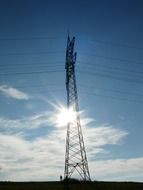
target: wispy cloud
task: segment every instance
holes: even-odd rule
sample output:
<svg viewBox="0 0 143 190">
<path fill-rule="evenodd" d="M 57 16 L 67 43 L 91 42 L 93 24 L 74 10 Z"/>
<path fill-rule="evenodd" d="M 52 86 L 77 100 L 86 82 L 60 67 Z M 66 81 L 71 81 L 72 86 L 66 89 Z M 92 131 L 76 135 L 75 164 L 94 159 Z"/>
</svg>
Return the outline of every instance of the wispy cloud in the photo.
<svg viewBox="0 0 143 190">
<path fill-rule="evenodd" d="M 45 112 L 43 113 L 37 114 L 33 116 L 25 117 L 17 119 L 12 119 L 1 117 L 0 118 L 0 129 L 3 130 L 12 131 L 16 129 L 24 130 L 27 129 L 34 129 L 38 128 L 42 126 L 48 126 L 49 124 L 49 112 Z"/>
<path fill-rule="evenodd" d="M 21 137 L 15 136 L 4 135 L 0 135 L 0 144 L 3 146 L 0 146 L 0 155 L 1 153 L 0 161 L 2 170 L 1 171 L 1 180 L 39 180 L 56 179 L 56 176 L 59 176 L 59 171 L 60 173 L 63 168 L 61 169 L 64 163 L 63 161 L 64 159 L 64 151 L 61 147 L 61 139 L 59 138 L 55 140 L 55 134 L 54 133 L 44 138 L 39 138 L 31 142 L 30 140 L 30 142 Z"/>
<path fill-rule="evenodd" d="M 104 147 L 107 145 L 120 145 L 128 134 L 128 132 L 118 128 L 114 128 L 113 126 L 107 125 L 103 126 L 95 127 L 87 127 L 83 128 L 84 134 L 86 134 L 84 138 L 86 142 L 87 146 L 87 151 L 89 152 L 89 156 L 91 159 L 95 158 L 96 160 L 96 154 L 101 153 L 107 153 L 107 151 Z"/>
<path fill-rule="evenodd" d="M 60 174 L 62 174 L 64 169 L 65 140 L 66 134 L 66 129 L 62 127 L 60 128 L 53 127 L 53 129 L 43 136 L 39 135 L 32 139 L 27 139 L 26 136 L 30 132 L 26 130 L 32 129 L 33 131 L 40 127 L 46 126 L 50 125 L 48 112 L 44 112 L 27 118 L 16 120 L 4 119 L 0 119 L 0 129 L 9 128 L 6 133 L 1 132 L 0 139 L 0 159 L 1 175 L 0 180 L 16 180 L 20 181 L 41 180 L 57 180 Z M 108 148 L 107 150 L 106 145 L 116 145 L 121 143 L 127 134 L 128 133 L 120 129 L 117 129 L 111 126 L 107 126 L 89 127 L 86 125 L 84 125 L 83 131 L 87 150 L 87 155 L 89 159 L 91 167 L 91 174 L 92 176 L 96 176 L 96 168 L 94 167 L 94 163 L 96 166 L 96 155 L 100 153 L 101 154 L 108 153 Z M 23 133 L 12 133 L 15 127 L 19 129 Z M 85 119 L 85 122 L 82 121 L 82 124 L 88 124 L 86 123 L 91 122 L 91 119 Z M 94 171 L 92 168 L 95 168 Z"/>
<path fill-rule="evenodd" d="M 135 157 L 137 158 L 119 159 L 115 159 L 96 161 L 90 162 L 90 168 L 92 175 L 93 176 L 95 180 L 103 180 L 114 181 L 112 180 L 119 181 L 143 181 L 143 157 Z"/>
<path fill-rule="evenodd" d="M 29 100 L 30 98 L 30 96 L 24 92 L 21 91 L 15 88 L 5 85 L 1 85 L 0 88 L 0 92 L 2 92 L 5 96 L 13 98 L 19 100 Z"/>
<path fill-rule="evenodd" d="M 8 135 L 0 134 L 0 152 L 1 156 L 0 159 L 1 175 L 0 179 L 3 180 L 27 181 L 34 180 L 58 180 L 60 174 L 62 174 L 64 169 L 65 137 L 65 131 L 58 129 L 56 129 L 46 136 L 44 137 L 37 138 L 32 141 L 28 141 L 21 136 L 13 135 Z M 138 157 L 140 158 L 121 159 L 103 160 L 99 161 L 95 160 L 89 162 L 90 172 L 93 179 L 100 180 L 139 180 L 143 179 L 143 157 Z M 100 149 L 98 146 L 95 148 L 96 154 L 100 153 Z M 88 156 L 93 152 L 88 151 Z M 106 138 L 105 134 L 103 138 Z M 103 147 L 101 149 L 104 149 L 104 145 Z M 110 130 L 111 133 L 111 127 Z"/>
</svg>

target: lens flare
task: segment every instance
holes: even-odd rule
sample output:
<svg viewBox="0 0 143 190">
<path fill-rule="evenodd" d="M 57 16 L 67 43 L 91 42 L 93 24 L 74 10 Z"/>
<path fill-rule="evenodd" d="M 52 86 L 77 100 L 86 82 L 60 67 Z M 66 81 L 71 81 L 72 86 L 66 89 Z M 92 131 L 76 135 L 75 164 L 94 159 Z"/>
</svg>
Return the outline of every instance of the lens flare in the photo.
<svg viewBox="0 0 143 190">
<path fill-rule="evenodd" d="M 60 129 L 67 127 L 67 124 L 70 123 L 74 123 L 76 122 L 76 118 L 80 115 L 80 122 L 83 128 L 89 124 L 89 123 L 93 122 L 93 119 L 89 118 L 85 116 L 85 111 L 82 111 L 84 110 L 78 112 L 78 113 L 74 110 L 72 106 L 69 108 L 68 108 L 60 103 L 59 102 L 55 103 L 57 104 L 50 102 L 50 104 L 54 109 L 51 113 L 48 118 L 48 122 L 53 126 L 58 127 L 62 128 Z"/>
<path fill-rule="evenodd" d="M 56 121 L 57 125 L 61 126 L 65 126 L 69 123 L 73 123 L 75 121 L 76 117 L 76 112 L 71 109 L 67 109 L 63 107 L 59 110 L 59 114 L 58 112 L 56 116 Z"/>
</svg>

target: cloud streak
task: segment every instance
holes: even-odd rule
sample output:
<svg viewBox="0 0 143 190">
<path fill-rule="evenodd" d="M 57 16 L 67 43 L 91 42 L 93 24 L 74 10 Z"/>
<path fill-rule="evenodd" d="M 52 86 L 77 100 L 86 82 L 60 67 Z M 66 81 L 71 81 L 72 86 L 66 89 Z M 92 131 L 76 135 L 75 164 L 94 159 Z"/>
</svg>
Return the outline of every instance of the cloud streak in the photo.
<svg viewBox="0 0 143 190">
<path fill-rule="evenodd" d="M 44 112 L 27 118 L 16 120 L 4 119 L 0 118 L 0 129 L 4 129 L 10 128 L 5 133 L 1 132 L 0 137 L 0 167 L 2 168 L 0 180 L 22 181 L 51 180 L 58 180 L 60 174 L 62 174 L 64 169 L 65 141 L 66 133 L 66 129 L 62 127 L 55 127 L 46 134 L 42 136 L 38 135 L 34 138 L 29 140 L 25 137 L 29 134 L 29 129 L 34 130 L 40 129 L 41 127 L 50 125 L 48 112 Z M 84 125 L 83 130 L 87 152 L 91 167 L 91 174 L 92 176 L 96 176 L 96 168 L 94 166 L 94 163 L 96 167 L 96 155 L 108 153 L 108 148 L 107 150 L 106 145 L 117 145 L 121 143 L 128 133 L 120 129 L 117 129 L 111 126 L 87 127 L 87 125 Z M 15 128 L 20 129 L 20 133 L 13 133 Z M 86 124 L 92 120 L 85 119 L 85 122 L 81 122 Z M 101 172 L 103 168 L 101 166 Z M 99 163 L 100 166 L 102 165 Z M 92 169 L 95 168 L 95 170 Z"/>
<path fill-rule="evenodd" d="M 90 167 L 92 175 L 95 178 L 93 179 L 99 180 L 114 181 L 112 180 L 119 181 L 143 181 L 143 157 L 135 157 L 137 158 L 119 159 L 115 159 L 96 161 L 90 162 Z"/>
<path fill-rule="evenodd" d="M 54 141 L 55 136 L 54 133 L 49 136 L 47 136 L 44 138 L 39 138 L 31 142 L 30 140 L 30 142 L 21 137 L 15 136 L 4 135 L 0 135 L 0 144 L 3 146 L 0 146 L 0 153 L 1 155 L 0 160 L 2 171 L 1 180 L 14 180 L 18 181 L 25 180 L 41 180 L 47 180 L 48 176 L 50 178 L 48 179 L 58 176 L 58 168 L 60 168 L 63 164 L 64 155 L 64 151 L 61 150 L 61 141 L 59 137 L 58 140 Z"/>
<path fill-rule="evenodd" d="M 5 85 L 1 85 L 0 88 L 0 92 L 4 94 L 6 96 L 14 99 L 21 100 L 29 100 L 30 98 L 31 97 L 27 94 L 15 88 Z"/>
<path fill-rule="evenodd" d="M 56 129 L 49 134 L 43 138 L 44 137 L 37 138 L 32 141 L 28 141 L 22 137 L 14 135 L 13 136 L 9 135 L 0 135 L 0 145 L 1 143 L 0 150 L 0 163 L 1 163 L 0 167 L 2 168 L 1 173 L 1 180 L 22 181 L 58 180 L 59 174 L 62 174 L 64 169 L 65 135 L 61 129 Z M 143 157 L 136 158 L 122 159 L 98 160 L 90 161 L 89 163 L 90 171 L 92 178 L 98 180 L 139 180 L 143 179 L 143 172 L 142 174 L 143 166 Z M 96 154 L 97 154 L 101 151 L 100 148 L 93 148 L 97 151 Z M 88 155 L 92 154 L 89 150 Z"/>
<path fill-rule="evenodd" d="M 45 112 L 43 113 L 37 114 L 33 116 L 25 117 L 18 119 L 12 119 L 1 117 L 0 118 L 0 129 L 6 130 L 9 131 L 11 130 L 12 131 L 16 129 L 24 130 L 27 129 L 27 130 L 30 129 L 34 129 L 38 128 L 42 126 L 47 126 L 49 123 L 49 112 Z"/>
</svg>

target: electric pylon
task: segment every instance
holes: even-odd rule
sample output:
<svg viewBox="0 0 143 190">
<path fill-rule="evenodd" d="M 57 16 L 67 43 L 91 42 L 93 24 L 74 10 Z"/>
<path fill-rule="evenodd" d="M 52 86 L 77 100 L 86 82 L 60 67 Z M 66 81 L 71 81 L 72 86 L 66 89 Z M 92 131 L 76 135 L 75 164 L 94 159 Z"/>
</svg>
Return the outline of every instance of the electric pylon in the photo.
<svg viewBox="0 0 143 190">
<path fill-rule="evenodd" d="M 66 58 L 66 62 L 65 66 L 66 72 L 66 80 L 67 100 L 67 108 L 72 110 L 75 114 L 76 115 L 74 121 L 68 123 L 67 128 L 66 146 L 65 163 L 65 169 L 64 176 L 65 180 L 69 180 L 74 174 L 74 178 L 79 178 L 82 180 L 86 181 L 90 181 L 90 176 L 89 172 L 88 165 L 85 148 L 84 143 L 81 126 L 80 122 L 80 118 L 78 102 L 78 97 L 76 83 L 75 71 L 76 53 L 74 53 L 74 51 L 75 37 L 73 37 L 71 41 L 69 35 L 67 41 Z"/>
</svg>

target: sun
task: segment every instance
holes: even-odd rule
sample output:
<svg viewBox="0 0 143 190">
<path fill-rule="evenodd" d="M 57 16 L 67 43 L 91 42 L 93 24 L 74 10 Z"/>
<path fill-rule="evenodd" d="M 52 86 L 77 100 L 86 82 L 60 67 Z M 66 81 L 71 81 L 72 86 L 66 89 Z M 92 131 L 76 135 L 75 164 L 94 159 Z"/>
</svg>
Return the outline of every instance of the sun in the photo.
<svg viewBox="0 0 143 190">
<path fill-rule="evenodd" d="M 93 122 L 93 119 L 89 118 L 85 116 L 85 112 L 84 110 L 76 112 L 73 108 L 75 106 L 70 106 L 72 107 L 68 108 L 62 104 L 58 102 L 58 103 L 54 104 L 56 103 L 50 102 L 50 105 L 54 108 L 53 112 L 52 110 L 48 117 L 48 122 L 52 125 L 58 128 L 62 128 L 60 129 L 67 127 L 68 123 L 71 124 L 76 124 L 76 120 L 80 115 L 80 121 L 83 126 L 85 126 L 90 123 Z"/>
<path fill-rule="evenodd" d="M 53 108 L 54 106 L 55 111 L 54 109 L 53 113 L 50 114 L 48 119 L 52 125 L 53 124 L 56 127 L 66 127 L 68 123 L 74 123 L 76 121 L 77 113 L 78 112 L 74 111 L 72 106 L 69 108 L 68 108 L 65 106 L 59 103 L 56 104 L 52 103 L 51 104 Z"/>
<path fill-rule="evenodd" d="M 72 108 L 66 109 L 68 108 L 62 107 L 58 110 L 60 111 L 56 114 L 56 122 L 58 126 L 65 126 L 69 123 L 73 123 L 75 121 L 76 117 L 76 113 L 75 110 L 74 112 Z"/>
</svg>

